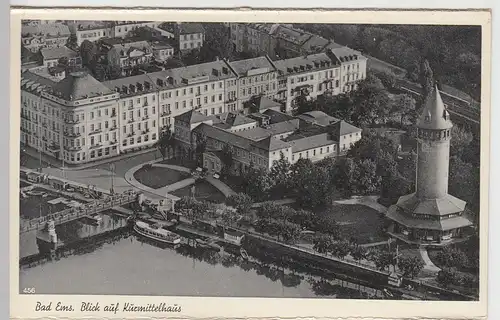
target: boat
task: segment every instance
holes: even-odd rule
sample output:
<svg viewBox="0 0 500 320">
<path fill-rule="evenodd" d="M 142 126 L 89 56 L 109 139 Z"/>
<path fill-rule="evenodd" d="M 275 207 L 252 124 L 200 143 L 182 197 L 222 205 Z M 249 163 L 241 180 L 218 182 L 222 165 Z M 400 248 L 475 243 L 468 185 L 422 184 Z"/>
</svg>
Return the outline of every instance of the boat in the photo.
<svg viewBox="0 0 500 320">
<path fill-rule="evenodd" d="M 179 244 L 181 241 L 181 237 L 179 235 L 164 229 L 160 227 L 156 224 L 149 224 L 142 221 L 136 221 L 134 229 L 137 233 L 145 237 L 159 241 L 164 243 L 173 244 Z"/>
<path fill-rule="evenodd" d="M 249 258 L 248 253 L 242 248 L 241 247 L 240 252 L 241 256 L 246 260 Z"/>
</svg>

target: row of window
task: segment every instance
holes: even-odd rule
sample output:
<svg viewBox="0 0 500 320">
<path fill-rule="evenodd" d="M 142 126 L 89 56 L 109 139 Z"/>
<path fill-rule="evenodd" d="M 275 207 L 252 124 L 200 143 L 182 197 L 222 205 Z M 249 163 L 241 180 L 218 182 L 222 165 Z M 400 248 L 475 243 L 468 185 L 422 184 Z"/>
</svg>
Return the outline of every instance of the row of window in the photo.
<svg viewBox="0 0 500 320">
<path fill-rule="evenodd" d="M 190 42 L 188 46 L 188 43 L 184 43 L 183 45 L 183 49 L 187 49 L 189 48 L 193 49 L 194 48 L 198 48 L 202 46 L 201 42 L 195 42 L 197 43 Z"/>
<path fill-rule="evenodd" d="M 201 39 L 201 34 L 191 34 L 189 35 L 182 35 L 181 38 L 183 40 L 190 40 Z"/>
<path fill-rule="evenodd" d="M 240 81 L 242 85 L 251 85 L 252 83 L 256 83 L 260 81 L 260 82 L 269 80 L 273 80 L 276 78 L 276 74 L 275 73 L 271 73 L 271 74 L 262 75 L 258 76 L 246 77 L 241 79 Z"/>
<path fill-rule="evenodd" d="M 310 157 L 310 151 L 312 150 L 308 150 L 304 152 L 299 152 L 298 157 L 300 159 L 302 159 L 304 154 L 304 158 L 307 159 Z M 324 152 L 324 150 L 326 154 L 330 153 L 330 146 L 325 147 L 327 148 L 323 147 L 319 148 L 319 154 L 323 154 Z M 317 149 L 313 149 L 311 153 L 312 158 L 313 157 L 316 156 L 317 152 L 316 153 Z M 331 151 L 334 152 L 336 151 L 336 145 L 332 145 Z M 295 154 L 292 154 L 292 161 L 295 161 Z M 273 156 L 275 153 L 276 152 L 273 152 Z"/>
<path fill-rule="evenodd" d="M 242 96 L 251 95 L 256 95 L 262 93 L 268 92 L 270 88 L 270 85 L 268 84 L 264 85 L 266 86 L 262 85 L 253 87 L 246 89 L 245 88 L 241 90 L 241 94 Z M 276 85 L 274 82 L 272 85 L 272 90 L 275 91 L 276 89 Z"/>
<path fill-rule="evenodd" d="M 176 97 L 181 96 L 185 96 L 188 94 L 192 94 L 196 92 L 196 95 L 200 95 L 202 91 L 201 91 L 203 87 L 203 92 L 208 92 L 209 86 L 210 85 L 206 84 L 202 86 L 201 86 L 186 88 L 185 88 L 181 90 L 175 90 L 175 92 L 174 96 Z M 160 96 L 162 101 L 163 100 L 168 99 L 172 97 L 172 92 L 162 92 Z M 223 87 L 223 82 L 221 81 L 216 84 L 212 82 L 210 86 L 212 90 L 215 90 L 217 86 L 220 89 L 224 88 Z M 153 100 L 154 102 L 154 97 Z"/>
<path fill-rule="evenodd" d="M 155 141 L 157 137 L 156 133 L 152 133 L 151 135 L 151 139 L 150 141 L 150 136 L 149 134 L 143 135 L 145 136 L 132 137 L 128 139 L 123 139 L 122 144 L 122 146 L 130 146 L 135 144 L 139 144 L 145 142 Z"/>
<path fill-rule="evenodd" d="M 141 109 L 139 109 L 135 110 L 135 113 L 138 119 L 139 121 L 142 115 L 142 117 L 147 117 L 149 116 L 148 112 L 148 108 L 143 108 L 141 113 Z M 128 113 L 128 119 L 127 116 L 127 112 L 123 112 L 122 115 L 122 119 L 126 121 L 127 119 L 133 121 L 134 121 L 134 110 L 129 110 Z M 152 106 L 151 111 L 152 115 L 155 115 L 156 113 L 156 107 L 154 106 Z"/>
<path fill-rule="evenodd" d="M 135 126 L 138 131 L 145 130 L 149 130 L 149 124 L 147 121 L 142 123 L 140 122 L 136 123 Z M 132 133 L 134 132 L 134 124 L 131 124 L 128 126 L 129 130 L 127 133 L 127 126 L 123 126 L 122 128 L 123 134 Z M 151 126 L 152 128 L 156 128 L 156 120 L 154 120 L 151 122 Z"/>
</svg>

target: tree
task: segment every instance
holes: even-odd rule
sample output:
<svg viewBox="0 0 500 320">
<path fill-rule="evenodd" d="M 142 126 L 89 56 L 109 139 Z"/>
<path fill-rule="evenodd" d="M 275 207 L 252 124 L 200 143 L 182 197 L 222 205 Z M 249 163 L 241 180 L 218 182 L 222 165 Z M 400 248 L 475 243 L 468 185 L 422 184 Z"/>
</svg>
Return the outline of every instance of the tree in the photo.
<svg viewBox="0 0 500 320">
<path fill-rule="evenodd" d="M 388 93 L 383 88 L 379 88 L 370 83 L 366 83 L 362 81 L 359 85 L 358 89 L 353 93 L 354 97 L 355 110 L 351 117 L 351 121 L 356 125 L 363 127 L 377 123 L 385 123 L 391 112 Z"/>
<path fill-rule="evenodd" d="M 195 153 L 198 166 L 202 166 L 203 164 L 203 153 L 205 152 L 207 143 L 207 139 L 206 135 L 202 134 L 198 135 L 197 134 L 196 140 Z"/>
<path fill-rule="evenodd" d="M 438 253 L 437 258 L 438 263 L 443 266 L 448 268 L 452 267 L 459 268 L 466 266 L 468 263 L 468 259 L 466 254 L 461 250 L 449 247 L 444 247 L 442 251 Z"/>
<path fill-rule="evenodd" d="M 457 197 L 466 201 L 470 207 L 471 210 L 478 212 L 479 210 L 480 180 L 480 167 L 464 161 L 460 158 L 456 156 L 450 156 L 449 175 L 449 193 Z"/>
<path fill-rule="evenodd" d="M 384 271 L 382 270 L 386 270 L 389 266 L 394 265 L 395 256 L 394 253 L 388 251 L 382 250 L 384 251 L 379 251 L 375 252 L 372 256 L 373 261 L 378 269 Z"/>
<path fill-rule="evenodd" d="M 359 262 L 360 260 L 365 259 L 366 259 L 367 253 L 366 247 L 365 249 L 364 247 L 357 245 L 355 245 L 351 247 L 351 254 L 354 260 Z"/>
<path fill-rule="evenodd" d="M 434 75 L 429 63 L 428 59 L 423 59 L 421 63 L 420 70 L 420 83 L 422 87 L 423 91 L 422 98 L 422 105 L 425 105 L 431 93 L 433 92 L 434 88 Z"/>
<path fill-rule="evenodd" d="M 436 278 L 437 282 L 445 287 L 447 287 L 455 282 L 457 277 L 457 273 L 455 269 L 451 268 L 446 268 L 439 271 Z"/>
<path fill-rule="evenodd" d="M 247 171 L 243 175 L 243 187 L 246 193 L 252 197 L 256 201 L 260 201 L 265 200 L 268 196 L 268 194 L 271 189 L 273 185 L 272 181 L 264 168 L 255 168 L 252 163 Z"/>
<path fill-rule="evenodd" d="M 451 130 L 450 151 L 450 156 L 457 156 L 461 158 L 466 153 L 466 149 L 468 149 L 470 145 L 473 140 L 473 134 L 469 131 L 468 131 L 461 127 L 457 126 L 453 126 Z"/>
<path fill-rule="evenodd" d="M 252 206 L 253 202 L 250 196 L 244 193 L 238 193 L 230 196 L 227 200 L 228 205 L 233 206 L 239 213 L 243 214 L 247 214 Z"/>
<path fill-rule="evenodd" d="M 410 123 L 414 123 L 416 119 L 417 115 L 416 108 L 416 101 L 410 95 L 406 94 L 400 94 L 396 99 L 393 105 L 392 110 L 393 113 L 400 113 L 400 122 L 403 127 L 406 118 Z"/>
<path fill-rule="evenodd" d="M 327 169 L 323 167 L 315 165 L 308 159 L 299 159 L 296 163 L 291 166 L 290 185 L 293 188 L 296 195 L 298 204 L 304 207 L 315 207 L 329 203 L 332 193 L 329 173 Z"/>
<path fill-rule="evenodd" d="M 313 249 L 318 252 L 324 254 L 330 251 L 332 245 L 334 241 L 333 240 L 330 236 L 323 235 L 319 236 L 318 236 L 313 239 Z"/>
<path fill-rule="evenodd" d="M 276 194 L 284 196 L 290 188 L 291 179 L 290 181 L 291 172 L 290 170 L 291 166 L 288 160 L 284 156 L 284 154 L 280 151 L 280 159 L 274 162 L 269 174 L 269 177 L 274 181 L 274 185 L 273 190 Z"/>
<path fill-rule="evenodd" d="M 339 222 L 337 222 L 331 218 L 322 216 L 323 217 L 317 217 L 314 221 L 316 222 L 314 228 L 316 231 L 329 235 L 332 239 L 339 240 L 340 238 L 340 227 L 338 223 Z"/>
<path fill-rule="evenodd" d="M 379 78 L 381 82 L 386 89 L 391 90 L 395 88 L 396 84 L 396 80 L 397 78 L 395 73 L 389 70 L 387 70 L 383 72 L 377 72 L 376 74 L 377 78 Z"/>
<path fill-rule="evenodd" d="M 424 264 L 422 260 L 416 257 L 412 256 L 408 257 L 402 257 L 398 259 L 398 264 L 397 266 L 400 271 L 402 271 L 404 277 L 415 278 L 420 272 L 423 268 Z"/>
<path fill-rule="evenodd" d="M 94 62 L 96 59 L 96 57 L 98 49 L 96 45 L 88 40 L 84 40 L 86 41 L 83 41 L 80 47 L 80 54 L 82 58 L 82 64 L 85 66 L 90 66 L 91 62 Z"/>
<path fill-rule="evenodd" d="M 222 149 L 221 155 L 222 169 L 222 173 L 225 175 L 229 175 L 234 162 L 233 154 L 234 154 L 233 148 L 230 144 L 225 144 Z"/>
<path fill-rule="evenodd" d="M 340 240 L 333 243 L 330 248 L 330 252 L 331 252 L 333 256 L 343 259 L 348 255 L 350 250 L 350 243 L 344 240 Z"/>
<path fill-rule="evenodd" d="M 159 138 L 155 144 L 155 146 L 160 152 L 164 161 L 168 153 L 168 149 L 171 148 L 175 148 L 175 137 L 170 128 L 170 124 L 161 131 Z"/>
</svg>

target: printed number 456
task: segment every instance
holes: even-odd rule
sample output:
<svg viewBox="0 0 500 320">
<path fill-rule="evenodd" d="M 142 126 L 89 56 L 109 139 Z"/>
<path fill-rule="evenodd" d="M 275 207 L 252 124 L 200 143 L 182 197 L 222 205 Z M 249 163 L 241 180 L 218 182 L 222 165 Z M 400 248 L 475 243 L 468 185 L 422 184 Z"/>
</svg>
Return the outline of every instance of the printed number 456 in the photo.
<svg viewBox="0 0 500 320">
<path fill-rule="evenodd" d="M 23 293 L 28 294 L 34 294 L 35 292 L 35 288 L 24 288 L 23 291 Z"/>
</svg>

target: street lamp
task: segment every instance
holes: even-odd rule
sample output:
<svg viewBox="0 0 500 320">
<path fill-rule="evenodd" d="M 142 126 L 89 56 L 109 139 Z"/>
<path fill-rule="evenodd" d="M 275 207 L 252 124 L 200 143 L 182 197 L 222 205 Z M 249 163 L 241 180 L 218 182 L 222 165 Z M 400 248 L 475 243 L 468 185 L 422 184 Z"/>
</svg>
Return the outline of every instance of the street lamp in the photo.
<svg viewBox="0 0 500 320">
<path fill-rule="evenodd" d="M 111 185 L 110 192 L 113 196 L 114 192 L 114 178 L 115 164 L 113 163 L 110 164 L 111 178 Z"/>
</svg>

